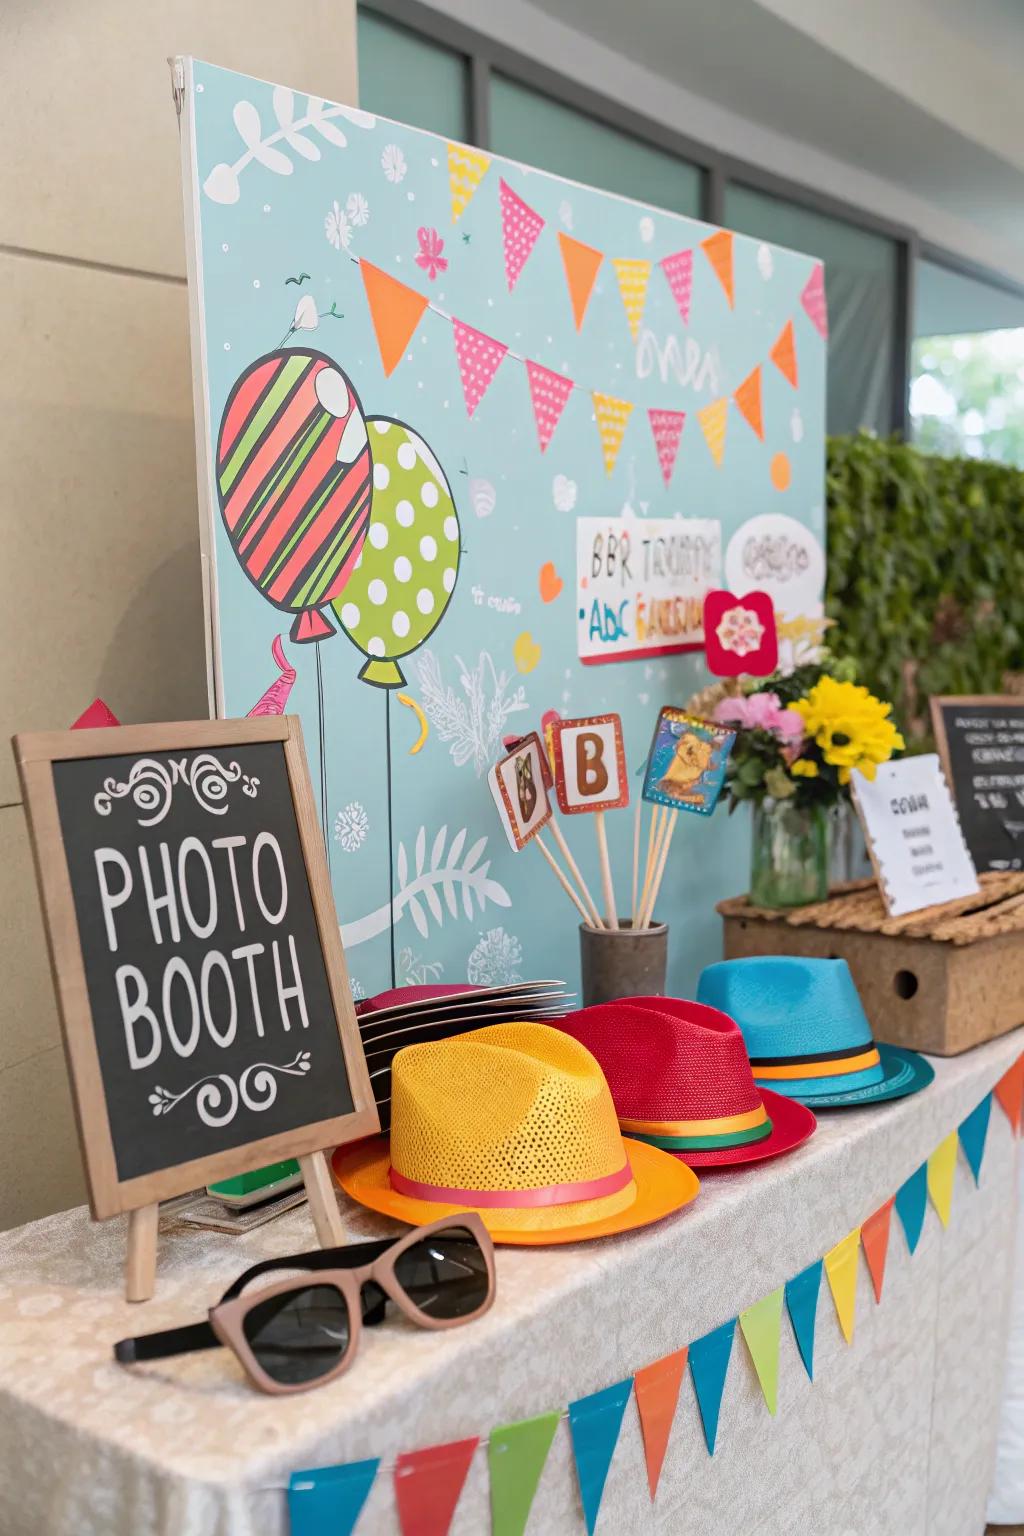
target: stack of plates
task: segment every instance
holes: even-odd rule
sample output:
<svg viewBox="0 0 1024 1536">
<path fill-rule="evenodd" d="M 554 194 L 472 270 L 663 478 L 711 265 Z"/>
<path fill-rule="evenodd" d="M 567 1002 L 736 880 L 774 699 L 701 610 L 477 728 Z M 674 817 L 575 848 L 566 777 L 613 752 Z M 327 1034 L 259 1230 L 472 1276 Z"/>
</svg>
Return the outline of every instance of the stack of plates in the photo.
<svg viewBox="0 0 1024 1536">
<path fill-rule="evenodd" d="M 398 989 L 364 1002 L 356 1010 L 373 1091 L 380 1114 L 382 1131 L 390 1126 L 391 1064 L 396 1053 L 406 1045 L 449 1038 L 489 1025 L 514 1020 L 550 1021 L 564 1015 L 574 1003 L 573 995 L 566 992 L 563 980 L 543 980 L 483 988 L 463 986 Z"/>
</svg>

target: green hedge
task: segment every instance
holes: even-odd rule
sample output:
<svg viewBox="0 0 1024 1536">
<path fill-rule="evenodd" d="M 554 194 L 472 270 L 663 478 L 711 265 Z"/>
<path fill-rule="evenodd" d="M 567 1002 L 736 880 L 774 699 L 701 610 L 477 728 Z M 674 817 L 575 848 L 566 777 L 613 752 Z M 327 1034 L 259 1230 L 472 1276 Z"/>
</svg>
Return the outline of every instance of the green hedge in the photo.
<svg viewBox="0 0 1024 1536">
<path fill-rule="evenodd" d="M 922 745 L 929 737 L 928 698 L 933 694 L 1004 692 L 1006 674 L 1024 672 L 1024 473 L 1006 466 L 971 459 L 928 457 L 897 439 L 882 440 L 864 433 L 829 439 L 827 451 L 828 614 L 838 621 L 829 638 L 835 652 L 856 659 L 860 681 L 891 700 L 910 744 Z"/>
</svg>

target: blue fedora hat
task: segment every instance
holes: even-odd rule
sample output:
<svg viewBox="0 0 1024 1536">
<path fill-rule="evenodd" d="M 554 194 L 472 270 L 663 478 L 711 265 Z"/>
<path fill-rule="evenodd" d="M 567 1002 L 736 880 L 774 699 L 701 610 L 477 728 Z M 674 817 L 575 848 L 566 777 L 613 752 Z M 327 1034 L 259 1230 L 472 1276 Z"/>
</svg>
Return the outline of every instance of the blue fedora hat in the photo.
<svg viewBox="0 0 1024 1536">
<path fill-rule="evenodd" d="M 725 961 L 705 967 L 698 981 L 697 1000 L 729 1014 L 741 1028 L 757 1086 L 792 1097 L 814 1109 L 864 1106 L 906 1096 L 924 1088 L 935 1077 L 933 1067 L 915 1051 L 875 1043 L 853 979 L 845 960 L 765 955 Z"/>
</svg>

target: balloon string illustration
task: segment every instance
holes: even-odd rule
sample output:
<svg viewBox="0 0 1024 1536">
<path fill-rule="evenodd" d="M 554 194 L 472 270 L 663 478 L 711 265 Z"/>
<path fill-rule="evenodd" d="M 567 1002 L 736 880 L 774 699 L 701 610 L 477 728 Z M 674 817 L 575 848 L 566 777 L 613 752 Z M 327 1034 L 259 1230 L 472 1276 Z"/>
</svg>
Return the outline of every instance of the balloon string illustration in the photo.
<svg viewBox="0 0 1024 1536">
<path fill-rule="evenodd" d="M 385 703 L 385 739 L 387 798 L 388 876 L 389 885 L 388 898 L 391 915 L 389 930 L 391 984 L 393 990 L 397 985 L 394 914 L 394 852 L 393 829 L 392 763 L 391 752 L 391 689 L 384 689 Z"/>
<path fill-rule="evenodd" d="M 329 874 L 332 873 L 332 858 L 328 807 L 325 709 L 321 647 L 318 643 L 315 647 L 318 708 L 318 732 L 321 804 L 321 817 Z"/>
</svg>

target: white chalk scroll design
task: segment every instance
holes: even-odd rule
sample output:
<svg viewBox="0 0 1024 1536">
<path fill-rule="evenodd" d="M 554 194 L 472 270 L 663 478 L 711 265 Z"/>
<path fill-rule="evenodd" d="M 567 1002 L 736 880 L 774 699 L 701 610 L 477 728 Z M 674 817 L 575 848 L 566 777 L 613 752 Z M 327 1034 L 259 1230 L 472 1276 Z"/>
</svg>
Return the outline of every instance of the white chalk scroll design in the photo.
<svg viewBox="0 0 1024 1536">
<path fill-rule="evenodd" d="M 277 1098 L 279 1075 L 302 1077 L 310 1071 L 310 1051 L 302 1051 L 286 1064 L 256 1063 L 249 1066 L 236 1081 L 228 1073 L 212 1074 L 199 1079 L 176 1095 L 158 1085 L 148 1096 L 154 1116 L 166 1115 L 194 1093 L 196 1112 L 204 1124 L 212 1128 L 221 1128 L 233 1120 L 241 1103 L 252 1112 L 262 1112 L 271 1107 Z"/>
<path fill-rule="evenodd" d="M 253 799 L 257 796 L 260 779 L 244 773 L 236 762 L 223 763 L 211 753 L 205 752 L 163 763 L 154 758 L 140 758 L 133 765 L 126 781 L 120 781 L 108 776 L 94 798 L 94 810 L 101 816 L 110 816 L 114 801 L 129 798 L 139 814 L 137 818 L 139 825 L 146 827 L 158 824 L 168 814 L 176 785 L 183 784 L 190 790 L 199 806 L 210 814 L 223 815 L 228 807 L 228 792 L 231 785 L 240 784 L 242 793 Z"/>
</svg>

